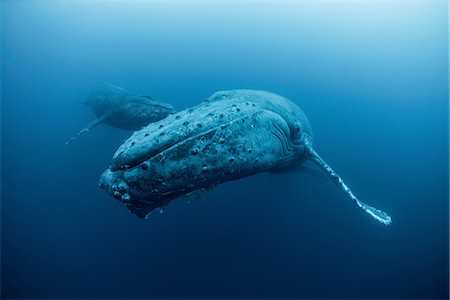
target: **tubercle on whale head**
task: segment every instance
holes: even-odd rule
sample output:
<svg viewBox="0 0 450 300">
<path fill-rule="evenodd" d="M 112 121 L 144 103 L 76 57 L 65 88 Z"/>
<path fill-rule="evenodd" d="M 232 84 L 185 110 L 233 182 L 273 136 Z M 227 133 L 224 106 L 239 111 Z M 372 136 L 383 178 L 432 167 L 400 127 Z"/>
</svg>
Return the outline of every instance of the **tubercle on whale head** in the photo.
<svg viewBox="0 0 450 300">
<path fill-rule="evenodd" d="M 99 187 L 102 189 L 106 189 L 114 198 L 123 202 L 127 202 L 130 201 L 130 193 L 129 195 L 130 190 L 126 182 L 119 177 L 114 174 L 108 168 L 100 177 Z"/>
</svg>

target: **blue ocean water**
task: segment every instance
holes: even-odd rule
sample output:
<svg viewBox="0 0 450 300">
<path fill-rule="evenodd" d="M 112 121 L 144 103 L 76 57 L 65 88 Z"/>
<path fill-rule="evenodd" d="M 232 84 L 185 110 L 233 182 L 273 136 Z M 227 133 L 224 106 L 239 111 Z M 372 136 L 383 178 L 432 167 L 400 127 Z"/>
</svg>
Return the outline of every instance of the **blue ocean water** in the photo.
<svg viewBox="0 0 450 300">
<path fill-rule="evenodd" d="M 306 2 L 104 1 L 5 1 L 1 2 L 1 298 L 449 298 L 449 276 L 449 138 L 448 9 L 446 1 L 420 2 Z M 172 103 L 178 110 L 195 105 L 217 90 L 244 88 L 269 90 L 289 98 L 303 108 L 313 125 L 315 148 L 363 201 L 389 212 L 394 222 L 386 227 L 357 209 L 325 175 L 299 171 L 282 174 L 262 174 L 217 186 L 197 201 L 173 200 L 163 214 L 152 214 L 148 220 L 138 219 L 98 187 L 99 176 L 108 166 L 116 149 L 132 133 L 102 125 L 68 146 L 64 142 L 95 117 L 81 102 L 101 80 Z"/>
</svg>

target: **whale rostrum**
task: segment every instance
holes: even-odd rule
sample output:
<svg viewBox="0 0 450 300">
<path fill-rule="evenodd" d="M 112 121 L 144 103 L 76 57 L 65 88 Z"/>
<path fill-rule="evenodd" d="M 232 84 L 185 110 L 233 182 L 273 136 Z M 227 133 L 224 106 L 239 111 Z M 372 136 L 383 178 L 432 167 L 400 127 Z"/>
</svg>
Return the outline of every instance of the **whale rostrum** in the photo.
<svg viewBox="0 0 450 300">
<path fill-rule="evenodd" d="M 144 217 L 155 209 L 164 207 L 172 200 L 196 191 L 207 189 L 221 183 L 264 172 L 276 172 L 293 168 L 309 160 L 319 166 L 357 206 L 383 224 L 391 224 L 391 218 L 384 212 L 360 201 L 337 174 L 317 153 L 313 148 L 313 136 L 309 120 L 300 108 L 289 100 L 279 95 L 265 91 L 251 90 L 231 90 L 216 92 L 199 105 L 168 116 L 164 119 L 148 125 L 135 133 L 119 147 L 114 156 L 111 165 L 100 177 L 100 186 L 121 202 L 132 212 L 140 217 Z"/>
<path fill-rule="evenodd" d="M 104 82 L 102 82 L 98 88 L 94 91 L 84 103 L 92 109 L 97 118 L 65 143 L 68 144 L 75 140 L 81 135 L 88 132 L 95 127 L 103 123 L 116 128 L 135 131 L 150 123 L 158 121 L 175 112 L 173 106 L 167 103 L 154 100 L 149 96 L 134 94 L 120 87 Z"/>
</svg>

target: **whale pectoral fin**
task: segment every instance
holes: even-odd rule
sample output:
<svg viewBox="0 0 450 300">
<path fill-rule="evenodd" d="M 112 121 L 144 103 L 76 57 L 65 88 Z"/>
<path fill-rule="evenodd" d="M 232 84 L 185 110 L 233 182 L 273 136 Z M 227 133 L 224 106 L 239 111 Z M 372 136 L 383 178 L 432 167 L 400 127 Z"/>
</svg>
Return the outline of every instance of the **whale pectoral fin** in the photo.
<svg viewBox="0 0 450 300">
<path fill-rule="evenodd" d="M 386 213 L 374 207 L 361 203 L 362 205 L 362 209 L 369 214 L 374 218 L 382 223 L 386 225 L 389 225 L 392 221 L 390 216 Z"/>
<path fill-rule="evenodd" d="M 103 122 L 105 118 L 106 117 L 102 117 L 102 118 L 97 119 L 90 123 L 76 134 L 76 135 L 72 137 L 65 143 L 66 145 L 77 139 L 77 138 L 83 134 L 88 132 L 93 128 L 97 126 Z"/>
<path fill-rule="evenodd" d="M 305 148 L 308 154 L 309 159 L 310 159 L 323 170 L 340 189 L 359 207 L 364 211 L 377 220 L 385 225 L 389 225 L 392 221 L 390 216 L 386 213 L 374 207 L 367 205 L 359 200 L 353 193 L 350 189 L 343 181 L 339 175 L 324 161 L 312 147 L 310 142 L 306 140 L 305 143 Z"/>
</svg>

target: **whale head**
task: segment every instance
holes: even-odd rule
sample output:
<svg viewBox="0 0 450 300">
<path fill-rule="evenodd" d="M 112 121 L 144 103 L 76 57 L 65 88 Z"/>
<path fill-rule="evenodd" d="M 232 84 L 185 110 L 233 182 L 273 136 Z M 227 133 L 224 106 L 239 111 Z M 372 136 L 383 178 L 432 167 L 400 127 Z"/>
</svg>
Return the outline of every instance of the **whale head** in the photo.
<svg viewBox="0 0 450 300">
<path fill-rule="evenodd" d="M 306 159 L 305 140 L 312 141 L 312 133 L 309 121 L 300 108 L 284 97 L 266 91 L 244 90 L 230 90 L 215 93 L 198 106 L 173 114 L 158 122 L 151 124 L 136 132 L 120 146 L 113 158 L 112 164 L 101 176 L 100 187 L 107 190 L 113 197 L 121 201 L 127 208 L 141 218 L 157 208 L 166 206 L 171 200 L 198 190 L 207 189 L 217 184 L 267 171 L 272 171 L 301 162 Z"/>
</svg>

